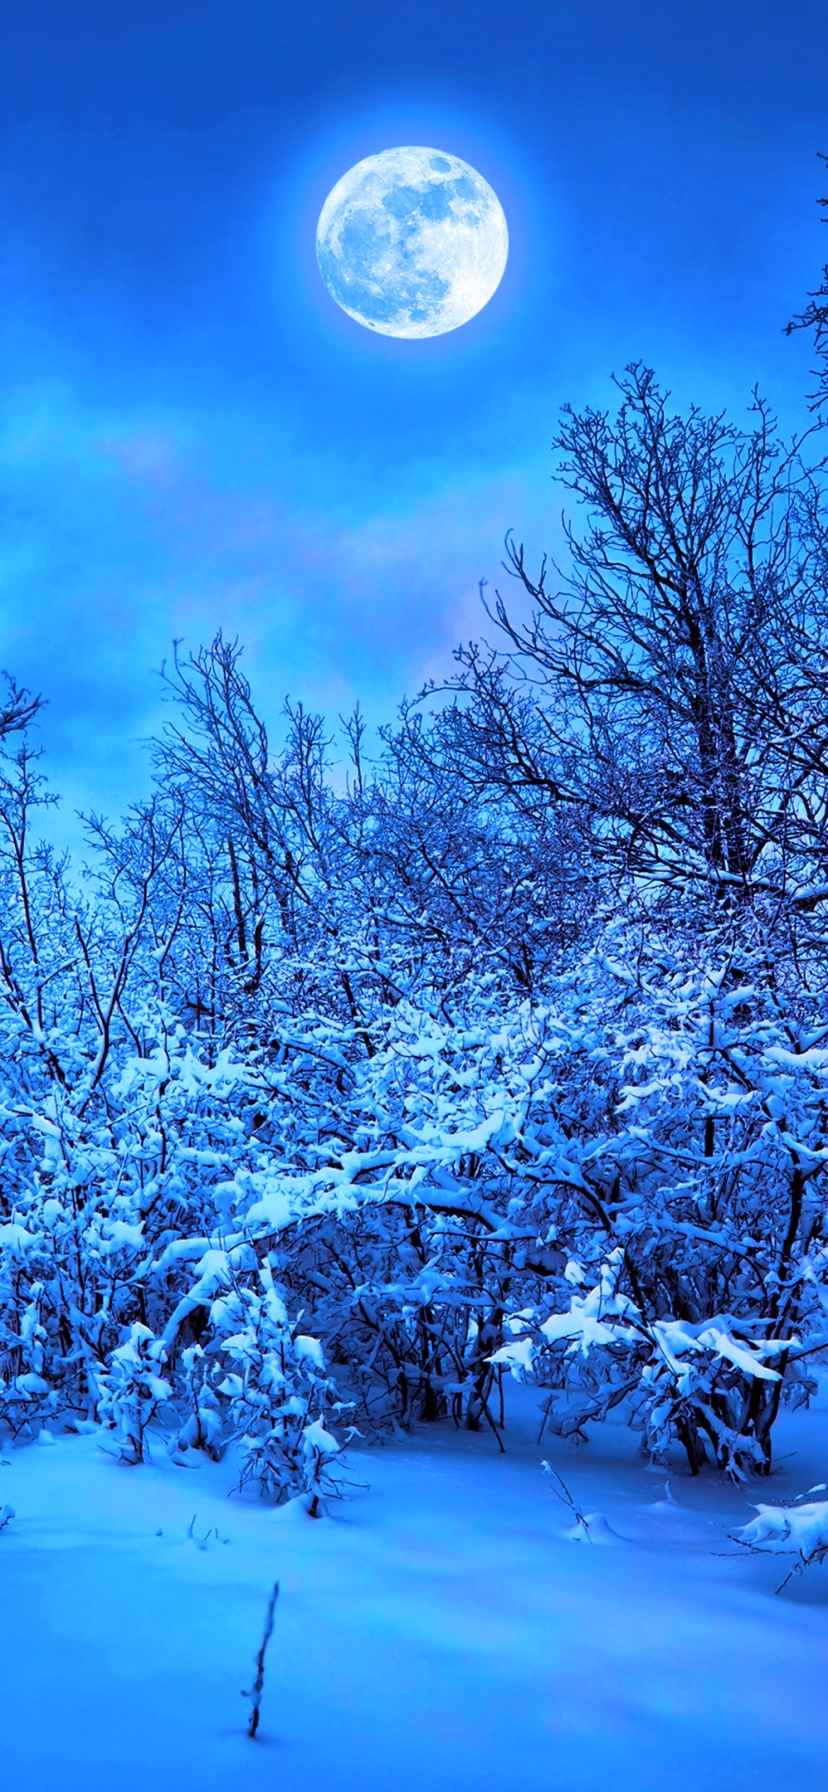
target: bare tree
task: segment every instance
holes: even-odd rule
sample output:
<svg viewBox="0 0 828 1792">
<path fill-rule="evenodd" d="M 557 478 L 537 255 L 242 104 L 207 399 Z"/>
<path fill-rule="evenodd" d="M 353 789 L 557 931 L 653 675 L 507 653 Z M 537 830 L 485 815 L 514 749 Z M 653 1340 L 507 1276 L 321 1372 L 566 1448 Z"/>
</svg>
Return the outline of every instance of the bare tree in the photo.
<svg viewBox="0 0 828 1792">
<path fill-rule="evenodd" d="M 786 327 L 787 334 L 803 328 L 813 332 L 815 349 L 818 357 L 818 367 L 812 371 L 819 384 L 811 395 L 812 408 L 819 410 L 828 399 L 828 264 L 823 268 L 820 286 L 808 296 L 808 302 L 803 311 L 795 316 Z M 817 203 L 823 208 L 828 209 L 828 198 L 822 198 Z M 821 154 L 821 159 L 828 165 L 828 156 Z"/>
<path fill-rule="evenodd" d="M 754 396 L 749 430 L 693 409 L 679 416 L 649 370 L 636 363 L 619 382 L 619 413 L 567 409 L 556 441 L 562 482 L 587 509 L 587 529 L 565 525 L 570 563 L 565 573 L 544 558 L 537 574 L 530 573 L 522 546 L 507 538 L 508 567 L 532 601 L 529 621 L 516 617 L 499 592 L 487 608 L 505 644 L 493 651 L 474 644 L 459 650 L 454 705 L 437 720 L 442 744 L 462 774 L 500 792 L 525 812 L 567 807 L 602 862 L 680 885 L 699 877 L 748 895 L 791 817 L 791 743 L 803 727 L 804 666 L 811 678 L 828 670 L 828 631 L 812 544 L 804 543 L 800 522 L 819 515 L 819 472 L 804 465 L 802 439 L 783 446 L 765 402 Z M 818 775 L 814 751 L 803 774 Z"/>
</svg>

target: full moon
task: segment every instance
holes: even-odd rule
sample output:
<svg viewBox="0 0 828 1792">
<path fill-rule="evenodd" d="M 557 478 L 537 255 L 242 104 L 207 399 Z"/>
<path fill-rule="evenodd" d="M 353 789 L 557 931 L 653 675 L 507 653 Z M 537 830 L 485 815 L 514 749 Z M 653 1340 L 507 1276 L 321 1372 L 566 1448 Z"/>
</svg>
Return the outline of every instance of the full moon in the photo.
<svg viewBox="0 0 828 1792">
<path fill-rule="evenodd" d="M 493 296 L 504 271 L 509 250 L 506 218 L 495 193 L 477 171 L 456 156 L 426 147 L 399 147 L 365 158 L 343 175 L 324 202 L 317 229 L 317 256 L 322 277 L 335 301 L 356 321 L 375 332 L 397 337 L 424 338 L 454 330 L 477 314 Z"/>
</svg>

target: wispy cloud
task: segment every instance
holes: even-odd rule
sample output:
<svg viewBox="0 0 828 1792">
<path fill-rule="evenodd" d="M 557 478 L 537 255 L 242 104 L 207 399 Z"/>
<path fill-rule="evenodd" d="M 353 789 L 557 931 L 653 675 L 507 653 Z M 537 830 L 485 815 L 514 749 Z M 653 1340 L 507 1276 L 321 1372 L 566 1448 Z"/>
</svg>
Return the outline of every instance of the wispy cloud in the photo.
<svg viewBox="0 0 828 1792">
<path fill-rule="evenodd" d="M 0 484 L 11 520 L 0 559 L 2 661 L 50 698 L 43 732 L 57 780 L 71 805 L 116 807 L 146 780 L 140 741 L 160 724 L 161 698 L 156 672 L 175 637 L 194 648 L 220 628 L 245 642 L 247 670 L 273 723 L 288 692 L 334 715 L 358 700 L 373 719 L 391 714 L 400 696 L 448 669 L 454 644 L 480 630 L 478 580 L 497 577 L 505 529 L 511 525 L 540 537 L 543 511 L 551 507 L 547 466 L 510 469 L 409 494 L 391 507 L 369 491 L 361 503 L 329 501 L 316 468 L 299 468 L 287 453 L 252 445 L 244 417 L 201 422 L 171 415 L 103 415 L 81 406 L 66 388 L 44 388 L 0 417 Z"/>
</svg>

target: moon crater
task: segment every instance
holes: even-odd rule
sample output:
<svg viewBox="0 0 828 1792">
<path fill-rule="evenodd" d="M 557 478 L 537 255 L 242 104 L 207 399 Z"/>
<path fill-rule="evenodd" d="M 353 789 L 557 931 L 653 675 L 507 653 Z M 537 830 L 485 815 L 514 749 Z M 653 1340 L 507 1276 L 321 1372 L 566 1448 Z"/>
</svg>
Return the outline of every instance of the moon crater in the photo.
<svg viewBox="0 0 828 1792">
<path fill-rule="evenodd" d="M 333 298 L 354 320 L 379 333 L 400 337 L 427 337 L 453 330 L 473 317 L 488 302 L 500 282 L 509 252 L 506 218 L 494 191 L 476 171 L 458 157 L 422 146 L 385 150 L 358 163 L 339 180 L 325 201 L 317 227 L 317 256 L 321 274 Z"/>
</svg>

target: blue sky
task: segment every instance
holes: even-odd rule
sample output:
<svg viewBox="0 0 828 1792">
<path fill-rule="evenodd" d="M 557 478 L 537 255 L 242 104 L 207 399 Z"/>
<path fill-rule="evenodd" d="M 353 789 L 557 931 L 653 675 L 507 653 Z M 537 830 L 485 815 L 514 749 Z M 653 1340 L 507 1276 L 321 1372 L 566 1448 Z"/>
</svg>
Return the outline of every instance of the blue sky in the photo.
<svg viewBox="0 0 828 1792">
<path fill-rule="evenodd" d="M 141 740 L 159 723 L 158 668 L 175 636 L 196 647 L 219 627 L 245 641 L 248 673 L 274 720 L 287 691 L 334 716 L 359 698 L 372 719 L 391 714 L 400 696 L 448 665 L 454 641 L 478 631 L 477 580 L 495 579 L 508 526 L 538 549 L 554 538 L 558 511 L 549 446 L 560 404 L 608 400 L 610 374 L 635 357 L 653 364 L 681 401 L 741 412 L 757 379 L 788 425 L 803 420 L 809 344 L 782 333 L 828 255 L 815 203 L 826 182 L 816 152 L 828 148 L 828 13 L 823 0 L 438 0 L 149 0 L 133 10 L 102 0 L 30 0 L 6 19 L 0 85 L 0 662 L 50 698 L 42 729 L 50 770 L 65 799 L 67 840 L 74 807 L 118 808 L 147 784 Z M 333 182 L 361 156 L 407 141 L 447 149 L 469 160 L 495 187 L 510 221 L 510 264 L 493 302 L 463 329 L 422 343 L 375 336 L 347 318 L 328 297 L 314 262 L 315 219 Z"/>
</svg>

